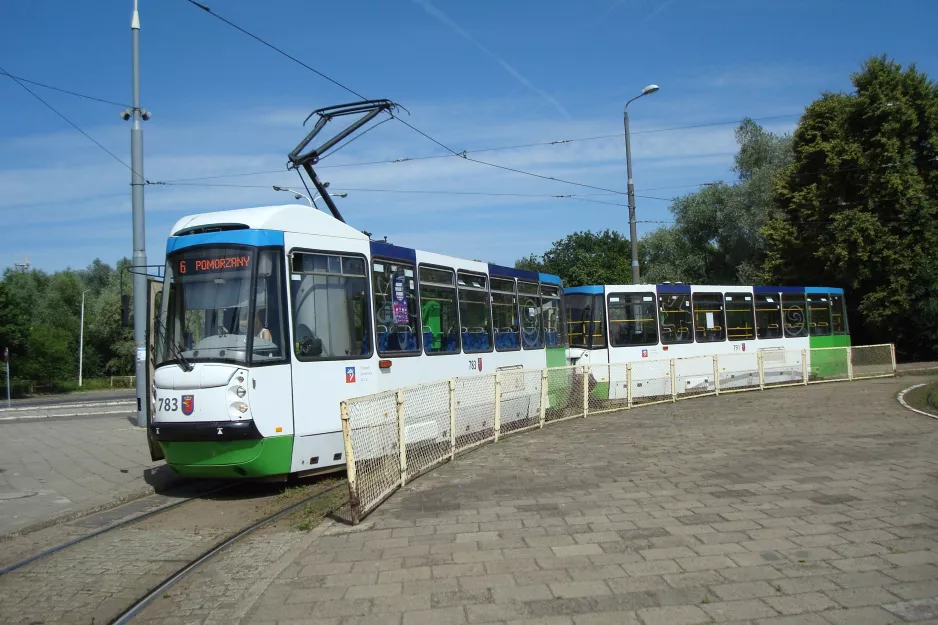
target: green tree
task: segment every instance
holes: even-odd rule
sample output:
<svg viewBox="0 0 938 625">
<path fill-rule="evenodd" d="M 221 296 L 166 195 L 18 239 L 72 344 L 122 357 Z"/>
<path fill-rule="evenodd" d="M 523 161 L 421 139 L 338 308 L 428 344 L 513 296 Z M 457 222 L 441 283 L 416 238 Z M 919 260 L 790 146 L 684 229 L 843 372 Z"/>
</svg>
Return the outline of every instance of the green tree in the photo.
<svg viewBox="0 0 938 625">
<path fill-rule="evenodd" d="M 808 107 L 794 135 L 794 160 L 780 176 L 776 189 L 779 212 L 763 229 L 769 250 L 764 263 L 765 277 L 789 283 L 842 285 L 846 290 L 853 335 L 862 341 L 895 342 L 901 353 L 909 358 L 938 353 L 938 169 L 938 86 L 913 65 L 906 68 L 883 57 L 869 59 L 853 77 L 854 93 L 827 93 Z"/>
<path fill-rule="evenodd" d="M 773 179 L 791 160 L 791 137 L 771 134 L 751 120 L 746 118 L 735 131 L 739 151 L 735 158 L 734 170 L 738 179 L 732 183 L 718 182 L 707 185 L 697 191 L 675 199 L 669 209 L 674 217 L 674 226 L 659 229 L 644 236 L 642 241 L 645 252 L 642 264 L 643 282 L 676 281 L 717 284 L 753 284 L 759 276 L 765 245 L 761 230 L 773 214 Z"/>
<path fill-rule="evenodd" d="M 591 231 L 575 232 L 560 240 L 553 243 L 552 247 L 539 258 L 532 254 L 515 262 L 517 268 L 539 271 L 558 275 L 566 286 L 579 286 L 593 284 L 625 284 L 631 282 L 631 251 L 629 239 L 618 232 L 607 229 L 602 232 L 595 233 Z"/>
</svg>

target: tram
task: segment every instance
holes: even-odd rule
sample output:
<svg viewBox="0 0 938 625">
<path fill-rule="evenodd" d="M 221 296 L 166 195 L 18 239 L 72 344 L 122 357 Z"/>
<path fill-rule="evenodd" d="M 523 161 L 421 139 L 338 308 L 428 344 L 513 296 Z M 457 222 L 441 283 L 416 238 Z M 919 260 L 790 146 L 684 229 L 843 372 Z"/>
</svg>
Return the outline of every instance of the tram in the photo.
<svg viewBox="0 0 938 625">
<path fill-rule="evenodd" d="M 720 387 L 729 389 L 759 384 L 757 359 L 762 355 L 765 383 L 789 382 L 803 379 L 803 353 L 810 371 L 828 376 L 848 369 L 843 350 L 809 351 L 825 347 L 845 347 L 850 345 L 843 289 L 828 287 L 718 286 L 671 283 L 655 285 L 609 285 L 566 288 L 564 294 L 570 359 L 571 363 L 597 365 L 633 362 L 634 397 L 668 396 L 672 394 L 670 359 L 733 354 L 721 364 Z M 592 394 L 601 399 L 625 399 L 627 391 L 624 368 L 609 367 L 610 380 L 591 380 Z M 703 363 L 698 374 L 682 376 L 680 392 L 714 390 L 713 364 Z"/>
<path fill-rule="evenodd" d="M 376 240 L 333 217 L 304 205 L 283 205 L 198 214 L 180 219 L 172 229 L 166 248 L 164 288 L 157 318 L 152 381 L 153 411 L 147 434 L 172 468 L 182 475 L 205 477 L 267 477 L 324 472 L 345 466 L 340 414 L 340 400 L 447 378 L 480 375 L 507 369 L 566 366 L 566 333 L 563 328 L 562 285 L 558 277 L 402 247 Z M 436 436 L 432 422 L 408 424 L 407 443 Z"/>
</svg>

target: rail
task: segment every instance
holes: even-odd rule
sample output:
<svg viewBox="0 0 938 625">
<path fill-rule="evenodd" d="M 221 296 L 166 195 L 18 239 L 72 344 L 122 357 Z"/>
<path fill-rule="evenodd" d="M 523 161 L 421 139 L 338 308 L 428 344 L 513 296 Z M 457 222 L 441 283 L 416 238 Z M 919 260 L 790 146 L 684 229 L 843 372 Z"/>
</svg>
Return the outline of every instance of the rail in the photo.
<svg viewBox="0 0 938 625">
<path fill-rule="evenodd" d="M 425 472 L 465 452 L 504 437 L 574 418 L 630 409 L 644 405 L 770 388 L 894 376 L 896 371 L 894 346 L 889 344 L 857 347 L 838 347 L 797 350 L 768 349 L 707 356 L 559 367 L 535 370 L 513 369 L 428 383 L 342 401 L 341 412 L 352 520 L 356 524 L 399 488 Z"/>
</svg>

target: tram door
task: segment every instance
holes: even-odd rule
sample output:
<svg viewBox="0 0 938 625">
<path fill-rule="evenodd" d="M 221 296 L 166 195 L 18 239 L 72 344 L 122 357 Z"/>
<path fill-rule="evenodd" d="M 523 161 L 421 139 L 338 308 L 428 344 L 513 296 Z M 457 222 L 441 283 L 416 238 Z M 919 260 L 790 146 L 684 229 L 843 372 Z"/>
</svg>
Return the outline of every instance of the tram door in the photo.
<svg viewBox="0 0 938 625">
<path fill-rule="evenodd" d="M 161 337 L 157 323 L 160 312 L 163 290 L 163 283 L 161 279 L 148 277 L 147 301 L 148 319 L 146 343 L 147 357 L 146 379 L 147 397 L 146 407 L 147 441 L 151 457 L 154 461 L 164 459 L 162 449 L 158 442 L 152 440 L 150 426 L 155 407 L 155 394 L 152 386 L 155 368 L 156 346 Z"/>
</svg>

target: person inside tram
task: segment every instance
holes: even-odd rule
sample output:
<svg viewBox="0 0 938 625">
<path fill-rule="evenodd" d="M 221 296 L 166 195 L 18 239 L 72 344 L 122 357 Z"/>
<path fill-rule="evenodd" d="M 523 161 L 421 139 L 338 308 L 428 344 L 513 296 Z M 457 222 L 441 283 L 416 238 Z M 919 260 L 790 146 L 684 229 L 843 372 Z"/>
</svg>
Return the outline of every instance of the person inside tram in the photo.
<svg viewBox="0 0 938 625">
<path fill-rule="evenodd" d="M 253 331 L 256 338 L 261 338 L 268 341 L 272 341 L 272 336 L 270 331 L 265 326 L 263 319 L 263 309 L 258 309 L 254 317 Z M 239 334 L 247 334 L 248 328 L 248 312 L 247 308 L 242 308 L 240 312 L 239 329 Z"/>
</svg>

